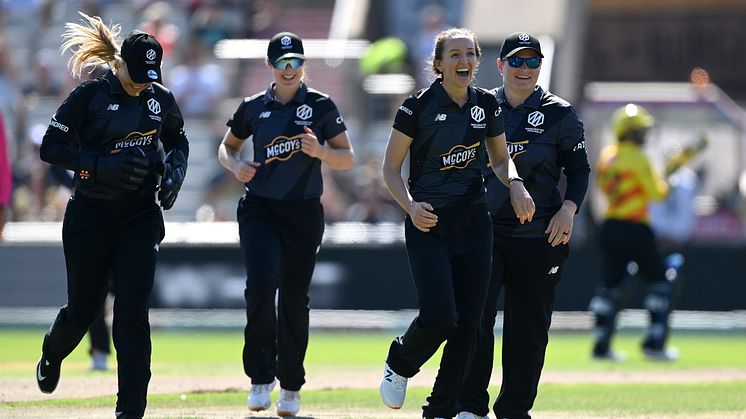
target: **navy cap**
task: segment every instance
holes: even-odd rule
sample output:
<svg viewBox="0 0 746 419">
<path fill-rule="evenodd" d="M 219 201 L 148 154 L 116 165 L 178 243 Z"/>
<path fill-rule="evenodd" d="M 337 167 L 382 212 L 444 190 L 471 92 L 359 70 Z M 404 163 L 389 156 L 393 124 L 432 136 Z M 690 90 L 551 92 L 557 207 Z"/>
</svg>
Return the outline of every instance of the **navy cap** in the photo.
<svg viewBox="0 0 746 419">
<path fill-rule="evenodd" d="M 157 40 L 151 35 L 141 31 L 135 30 L 124 40 L 120 50 L 120 54 L 125 62 L 131 79 L 137 83 L 159 82 L 161 79 L 161 64 L 163 53 L 163 49 Z"/>
<path fill-rule="evenodd" d="M 303 44 L 301 39 L 296 34 L 289 32 L 280 32 L 272 37 L 269 42 L 267 53 L 267 57 L 270 63 L 273 64 L 281 59 L 288 58 L 298 58 L 305 60 Z"/>
<path fill-rule="evenodd" d="M 500 58 L 508 58 L 520 51 L 526 49 L 531 49 L 538 53 L 540 57 L 544 57 L 541 51 L 541 48 L 539 40 L 530 34 L 523 32 L 516 32 L 507 36 L 503 42 L 500 51 Z"/>
</svg>

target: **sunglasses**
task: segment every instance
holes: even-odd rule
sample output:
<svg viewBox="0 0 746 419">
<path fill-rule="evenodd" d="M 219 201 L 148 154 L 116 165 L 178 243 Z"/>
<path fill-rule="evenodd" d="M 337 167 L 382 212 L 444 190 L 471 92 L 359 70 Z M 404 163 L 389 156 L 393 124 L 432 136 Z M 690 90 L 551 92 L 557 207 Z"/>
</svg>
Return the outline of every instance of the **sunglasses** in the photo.
<svg viewBox="0 0 746 419">
<path fill-rule="evenodd" d="M 542 61 L 541 57 L 522 57 L 515 56 L 507 58 L 507 61 L 510 66 L 514 68 L 521 68 L 525 63 L 529 69 L 537 69 L 540 65 Z"/>
<path fill-rule="evenodd" d="M 273 65 L 273 67 L 278 70 L 285 70 L 289 65 L 291 69 L 296 69 L 304 65 L 304 60 L 297 58 L 287 58 L 276 61 Z"/>
</svg>

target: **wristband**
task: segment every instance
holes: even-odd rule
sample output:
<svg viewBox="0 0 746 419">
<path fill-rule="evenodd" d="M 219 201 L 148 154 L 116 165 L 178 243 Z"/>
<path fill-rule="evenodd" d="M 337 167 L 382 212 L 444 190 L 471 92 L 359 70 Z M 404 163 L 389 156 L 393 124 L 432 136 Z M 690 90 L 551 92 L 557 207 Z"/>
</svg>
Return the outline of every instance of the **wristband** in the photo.
<svg viewBox="0 0 746 419">
<path fill-rule="evenodd" d="M 517 176 L 515 177 L 510 178 L 508 183 L 510 184 L 514 181 L 519 181 L 523 183 L 524 181 L 524 179 L 520 177 Z"/>
</svg>

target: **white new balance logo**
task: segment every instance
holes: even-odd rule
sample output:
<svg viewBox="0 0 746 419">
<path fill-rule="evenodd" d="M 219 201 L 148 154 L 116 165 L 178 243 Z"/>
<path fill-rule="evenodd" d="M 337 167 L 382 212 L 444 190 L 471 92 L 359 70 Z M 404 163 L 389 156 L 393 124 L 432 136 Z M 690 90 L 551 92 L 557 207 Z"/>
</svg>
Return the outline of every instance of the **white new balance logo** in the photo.
<svg viewBox="0 0 746 419">
<path fill-rule="evenodd" d="M 119 104 L 109 104 L 107 108 L 107 110 L 111 110 L 114 111 L 118 110 L 119 106 Z"/>
<path fill-rule="evenodd" d="M 271 111 L 267 111 L 260 113 L 259 118 L 261 119 L 265 119 L 270 117 L 271 113 Z"/>
<path fill-rule="evenodd" d="M 549 270 L 548 275 L 556 274 L 558 272 L 559 268 L 559 266 L 554 266 Z"/>
<path fill-rule="evenodd" d="M 437 114 L 435 117 L 434 121 L 445 121 L 446 119 L 446 114 Z"/>
</svg>

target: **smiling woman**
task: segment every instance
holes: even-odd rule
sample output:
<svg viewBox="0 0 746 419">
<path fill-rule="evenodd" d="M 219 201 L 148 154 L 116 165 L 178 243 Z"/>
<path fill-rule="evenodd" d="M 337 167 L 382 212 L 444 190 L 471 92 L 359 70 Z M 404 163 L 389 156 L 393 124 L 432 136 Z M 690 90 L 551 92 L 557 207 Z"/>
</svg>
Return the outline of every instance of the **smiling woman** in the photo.
<svg viewBox="0 0 746 419">
<path fill-rule="evenodd" d="M 342 117 L 329 96 L 308 87 L 304 80 L 305 55 L 302 40 L 291 32 L 282 32 L 275 35 L 268 44 L 266 63 L 275 79 L 266 90 L 244 99 L 228 122 L 229 127 L 218 150 L 219 162 L 245 185 L 245 194 L 238 203 L 238 216 L 240 243 L 247 272 L 245 293 L 247 322 L 244 334 L 243 366 L 251 381 L 248 399 L 248 409 L 255 411 L 267 410 L 271 405 L 270 394 L 279 379 L 281 388 L 277 408 L 278 416 L 292 416 L 300 411 L 300 389 L 305 383 L 304 359 L 308 344 L 309 310 L 309 288 L 324 228 L 323 209 L 320 202 L 323 185 L 321 173 L 322 162 L 334 169 L 350 169 L 353 163 L 353 152 Z M 253 144 L 253 160 L 242 160 L 240 153 L 250 136 Z M 279 296 L 275 307 L 275 293 Z"/>
</svg>

